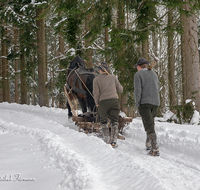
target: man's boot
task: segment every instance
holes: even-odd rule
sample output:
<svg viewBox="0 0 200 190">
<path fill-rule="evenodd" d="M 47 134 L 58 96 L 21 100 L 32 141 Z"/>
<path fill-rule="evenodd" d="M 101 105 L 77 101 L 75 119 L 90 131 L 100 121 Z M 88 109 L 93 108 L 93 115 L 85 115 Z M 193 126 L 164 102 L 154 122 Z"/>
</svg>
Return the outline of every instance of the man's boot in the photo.
<svg viewBox="0 0 200 190">
<path fill-rule="evenodd" d="M 117 125 L 112 125 L 111 128 L 111 136 L 110 143 L 113 148 L 115 148 L 119 145 L 117 145 L 118 129 L 118 125 L 116 124 Z"/>
<path fill-rule="evenodd" d="M 109 144 L 110 140 L 110 138 L 109 129 L 107 124 L 102 124 L 101 127 L 102 128 L 103 140 L 105 143 Z"/>
<path fill-rule="evenodd" d="M 148 154 L 152 156 L 159 156 L 160 155 L 158 146 L 157 145 L 157 137 L 155 133 L 153 133 L 149 135 L 151 143 L 151 149 Z"/>
<path fill-rule="evenodd" d="M 151 143 L 149 135 L 147 133 L 146 144 L 146 150 L 151 150 Z"/>
</svg>

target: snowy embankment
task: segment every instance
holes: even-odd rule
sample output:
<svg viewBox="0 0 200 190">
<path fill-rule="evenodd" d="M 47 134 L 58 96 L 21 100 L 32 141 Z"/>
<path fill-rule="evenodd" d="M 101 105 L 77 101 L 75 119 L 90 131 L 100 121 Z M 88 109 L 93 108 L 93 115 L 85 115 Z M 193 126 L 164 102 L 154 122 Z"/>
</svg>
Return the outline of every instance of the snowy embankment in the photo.
<svg viewBox="0 0 200 190">
<path fill-rule="evenodd" d="M 145 135 L 141 121 L 139 118 L 134 119 L 124 131 L 125 141 L 119 140 L 119 148 L 113 149 L 108 145 L 94 135 L 87 135 L 83 133 L 79 133 L 76 126 L 68 121 L 67 116 L 67 110 L 14 104 L 2 103 L 0 106 L 0 136 L 9 134 L 9 138 L 14 137 L 22 141 L 19 146 L 23 146 L 23 142 L 31 141 L 33 148 L 23 154 L 24 158 L 32 153 L 41 159 L 40 164 L 49 165 L 44 168 L 37 168 L 41 174 L 46 175 L 46 168 L 51 168 L 51 174 L 49 180 L 42 180 L 40 176 L 34 176 L 31 160 L 28 171 L 22 170 L 19 167 L 12 171 L 13 166 L 8 163 L 6 166 L 2 167 L 3 163 L 0 164 L 0 185 L 6 190 L 18 187 L 23 190 L 24 183 L 19 183 L 5 182 L 2 176 L 18 174 L 32 176 L 35 180 L 30 182 L 33 189 L 43 190 L 48 181 L 51 181 L 51 189 L 62 189 L 77 190 L 81 189 L 90 190 L 105 190 L 110 189 L 114 190 L 123 189 L 127 190 L 152 189 L 150 190 L 159 189 L 177 189 L 190 189 L 199 190 L 200 188 L 200 126 L 185 126 L 160 122 L 156 122 L 156 128 L 161 157 L 150 157 L 144 149 Z M 53 176 L 53 171 L 57 178 Z"/>
<path fill-rule="evenodd" d="M 158 138 L 159 145 L 161 148 L 165 148 L 166 151 L 173 151 L 177 153 L 175 154 L 185 154 L 185 156 L 188 156 L 196 159 L 200 158 L 200 126 L 185 125 L 181 125 L 168 123 L 156 122 L 156 131 Z M 145 134 L 143 128 L 143 126 L 140 120 L 141 119 L 136 119 L 132 122 L 135 123 L 131 125 L 125 129 L 125 135 L 139 140 L 141 139 L 145 139 Z"/>
</svg>

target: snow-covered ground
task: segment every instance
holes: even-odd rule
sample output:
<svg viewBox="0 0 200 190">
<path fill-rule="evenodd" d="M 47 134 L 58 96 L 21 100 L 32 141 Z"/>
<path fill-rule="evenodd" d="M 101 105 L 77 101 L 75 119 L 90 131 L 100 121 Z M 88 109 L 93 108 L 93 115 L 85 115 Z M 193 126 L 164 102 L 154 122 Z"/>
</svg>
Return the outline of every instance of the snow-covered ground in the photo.
<svg viewBox="0 0 200 190">
<path fill-rule="evenodd" d="M 132 120 L 134 121 L 128 125 L 124 131 L 125 140 L 118 140 L 119 147 L 115 150 L 105 143 L 99 138 L 93 135 L 87 135 L 83 133 L 79 133 L 74 123 L 68 121 L 67 114 L 67 110 L 52 108 L 14 104 L 2 103 L 0 105 L 0 173 L 0 190 L 82 190 L 146 190 L 200 190 L 200 125 L 181 125 L 156 121 L 156 128 L 160 150 L 160 157 L 154 157 L 148 156 L 144 146 L 145 140 L 145 134 L 140 117 Z M 158 121 L 163 118 L 157 118 Z"/>
</svg>

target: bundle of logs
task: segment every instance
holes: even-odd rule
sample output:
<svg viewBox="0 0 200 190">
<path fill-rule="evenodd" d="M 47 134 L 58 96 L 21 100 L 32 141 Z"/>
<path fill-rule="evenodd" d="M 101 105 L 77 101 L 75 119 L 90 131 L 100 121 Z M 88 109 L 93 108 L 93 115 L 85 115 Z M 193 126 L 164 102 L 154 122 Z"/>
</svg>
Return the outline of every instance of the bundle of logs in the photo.
<svg viewBox="0 0 200 190">
<path fill-rule="evenodd" d="M 83 132 L 87 134 L 87 133 L 91 133 L 95 132 L 96 133 L 100 133 L 101 125 L 99 121 L 98 116 L 96 113 L 92 112 L 87 112 L 83 114 L 79 114 L 78 116 L 73 116 L 73 120 L 78 127 L 80 132 Z M 125 139 L 122 135 L 123 130 L 125 126 L 132 122 L 132 118 L 126 118 L 119 116 L 118 121 L 118 125 L 119 133 L 118 138 L 123 140 Z M 110 124 L 108 120 L 108 126 L 110 129 Z"/>
</svg>

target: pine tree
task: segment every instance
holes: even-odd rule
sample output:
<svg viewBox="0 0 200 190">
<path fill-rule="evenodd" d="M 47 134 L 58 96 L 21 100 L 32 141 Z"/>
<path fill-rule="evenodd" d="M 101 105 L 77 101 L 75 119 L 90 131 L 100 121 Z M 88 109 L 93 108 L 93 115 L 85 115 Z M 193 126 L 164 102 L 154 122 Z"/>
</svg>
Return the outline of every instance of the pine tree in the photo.
<svg viewBox="0 0 200 190">
<path fill-rule="evenodd" d="M 13 72 L 18 73 L 19 71 L 14 69 L 14 68 L 18 69 L 14 64 L 14 60 L 19 59 L 21 60 L 20 65 L 24 65 L 23 68 L 20 73 L 20 78 L 24 81 L 20 81 L 21 97 L 21 103 L 26 103 L 27 95 L 26 87 L 30 88 L 26 85 L 27 83 L 27 77 L 29 74 L 26 66 L 29 61 L 31 52 L 35 47 L 35 42 L 34 38 L 35 30 L 36 29 L 35 24 L 32 18 L 35 9 L 32 4 L 29 3 L 32 1 L 25 1 L 21 0 L 15 1 L 10 0 L 9 2 L 2 4 L 4 5 L 1 10 L 1 18 L 5 18 L 5 20 L 8 24 L 9 32 L 8 37 L 9 35 L 9 42 L 7 47 L 8 49 L 8 54 L 7 59 L 10 65 L 11 70 L 10 70 L 12 75 L 13 73 Z M 17 41 L 18 44 L 14 44 L 16 43 L 14 31 L 16 28 L 21 31 L 24 31 L 19 35 L 19 39 Z M 12 87 L 14 83 L 10 80 L 11 87 Z M 19 75 L 15 74 L 14 74 L 17 78 L 18 76 Z M 18 89 L 17 85 L 15 88 Z M 20 48 L 16 48 L 16 46 L 18 47 Z M 20 58 L 21 55 L 21 59 Z M 13 80 L 13 76 L 12 79 Z"/>
</svg>

